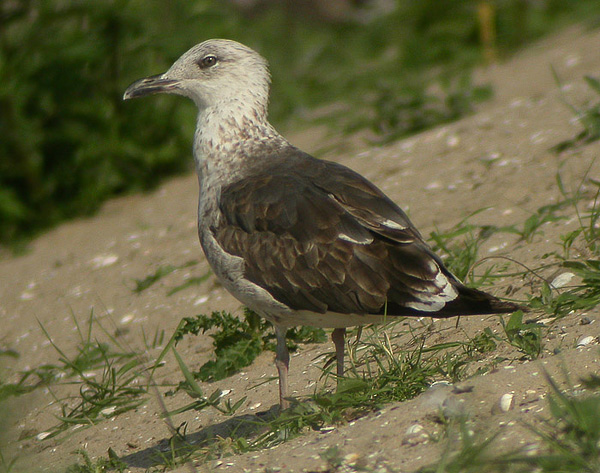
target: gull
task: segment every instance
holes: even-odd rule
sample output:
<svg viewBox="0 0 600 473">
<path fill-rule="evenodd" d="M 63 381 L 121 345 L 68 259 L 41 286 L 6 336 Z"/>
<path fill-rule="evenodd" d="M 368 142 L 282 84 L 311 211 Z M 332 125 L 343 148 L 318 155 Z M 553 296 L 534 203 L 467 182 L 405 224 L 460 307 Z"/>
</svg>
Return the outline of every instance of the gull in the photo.
<svg viewBox="0 0 600 473">
<path fill-rule="evenodd" d="M 261 55 L 246 46 L 232 40 L 212 39 L 196 45 L 185 53 L 164 73 L 139 80 L 130 85 L 124 93 L 124 100 L 160 93 L 180 95 L 191 99 L 199 109 L 193 145 L 193 152 L 199 184 L 198 231 L 201 245 L 214 274 L 233 296 L 274 325 L 277 342 L 275 362 L 279 377 L 279 397 L 281 410 L 289 407 L 288 390 L 289 355 L 284 334 L 290 326 L 304 325 L 334 329 L 331 336 L 336 352 L 338 378 L 343 376 L 345 330 L 350 326 L 385 322 L 398 315 L 441 318 L 463 315 L 507 313 L 517 310 L 518 306 L 464 285 L 447 269 L 400 207 L 363 176 L 340 164 L 314 158 L 291 144 L 267 121 L 270 81 L 268 63 Z"/>
</svg>

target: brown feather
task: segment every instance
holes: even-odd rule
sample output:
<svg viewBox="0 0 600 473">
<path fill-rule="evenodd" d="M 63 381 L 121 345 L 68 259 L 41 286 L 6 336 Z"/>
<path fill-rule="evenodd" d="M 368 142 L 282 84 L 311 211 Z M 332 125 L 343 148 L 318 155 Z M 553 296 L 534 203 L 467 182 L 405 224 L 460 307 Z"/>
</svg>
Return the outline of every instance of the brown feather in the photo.
<svg viewBox="0 0 600 473">
<path fill-rule="evenodd" d="M 477 290 L 467 288 L 444 268 L 438 257 L 434 255 L 403 211 L 367 180 L 342 165 L 317 160 L 296 150 L 257 173 L 223 188 L 220 197 L 221 218 L 213 230 L 216 239 L 226 252 L 244 258 L 246 278 L 270 292 L 273 297 L 293 309 L 319 312 L 360 313 L 399 315 L 424 315 L 443 317 L 461 314 L 507 312 L 517 307 Z M 434 312 L 416 309 L 410 306 L 428 307 L 441 298 L 444 289 L 436 278 L 441 272 L 443 281 L 448 280 L 459 296 Z"/>
</svg>

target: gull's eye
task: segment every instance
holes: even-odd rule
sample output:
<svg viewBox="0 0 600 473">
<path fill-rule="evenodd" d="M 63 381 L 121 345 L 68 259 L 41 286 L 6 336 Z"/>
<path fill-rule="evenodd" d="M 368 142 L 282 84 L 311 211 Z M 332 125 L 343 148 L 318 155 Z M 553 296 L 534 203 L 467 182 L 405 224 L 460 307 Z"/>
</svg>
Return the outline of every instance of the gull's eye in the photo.
<svg viewBox="0 0 600 473">
<path fill-rule="evenodd" d="M 204 69 L 207 68 L 214 66 L 217 62 L 217 57 L 213 55 L 209 55 L 202 58 L 199 62 L 199 66 Z"/>
</svg>

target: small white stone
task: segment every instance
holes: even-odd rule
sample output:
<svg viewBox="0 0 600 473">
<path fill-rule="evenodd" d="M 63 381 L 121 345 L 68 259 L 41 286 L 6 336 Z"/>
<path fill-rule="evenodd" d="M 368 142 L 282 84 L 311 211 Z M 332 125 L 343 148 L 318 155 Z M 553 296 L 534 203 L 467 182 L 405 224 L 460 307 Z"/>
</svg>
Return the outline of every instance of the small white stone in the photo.
<svg viewBox="0 0 600 473">
<path fill-rule="evenodd" d="M 443 387 L 447 387 L 452 385 L 451 383 L 445 380 L 434 381 L 430 386 L 429 389 Z"/>
<path fill-rule="evenodd" d="M 402 445 L 408 445 L 413 446 L 421 443 L 425 443 L 429 441 L 429 436 L 424 430 L 423 426 L 419 424 L 413 424 L 408 428 L 402 441 Z"/>
<path fill-rule="evenodd" d="M 575 67 L 576 66 L 580 64 L 581 60 L 579 56 L 574 54 L 568 55 L 565 61 L 565 65 L 569 68 Z"/>
<path fill-rule="evenodd" d="M 481 158 L 482 161 L 489 163 L 491 163 L 499 159 L 502 155 L 501 153 L 497 152 L 492 152 L 487 155 Z"/>
<path fill-rule="evenodd" d="M 105 408 L 100 411 L 102 415 L 106 416 L 107 417 L 113 414 L 116 410 L 116 406 L 111 406 L 106 408 Z"/>
<path fill-rule="evenodd" d="M 104 268 L 110 266 L 114 264 L 118 261 L 119 257 L 115 254 L 101 254 L 93 258 L 90 262 L 94 269 Z"/>
<path fill-rule="evenodd" d="M 358 453 L 350 453 L 344 456 L 344 463 L 348 464 L 349 465 L 353 465 L 359 460 L 360 456 Z"/>
<path fill-rule="evenodd" d="M 448 147 L 452 148 L 457 147 L 460 143 L 460 139 L 458 135 L 452 135 L 447 138 L 447 143 Z"/>
<path fill-rule="evenodd" d="M 513 404 L 514 394 L 512 393 L 507 393 L 502 395 L 500 399 L 499 404 L 500 409 L 504 412 L 507 412 L 512 408 Z"/>
<path fill-rule="evenodd" d="M 544 136 L 543 137 L 544 133 L 543 131 L 540 131 L 535 133 L 530 136 L 530 141 L 535 144 L 539 144 L 544 142 L 546 140 Z"/>
<path fill-rule="evenodd" d="M 420 432 L 424 429 L 422 425 L 418 424 L 413 424 L 407 429 L 406 434 L 407 435 L 412 435 L 416 434 Z"/>
<path fill-rule="evenodd" d="M 585 346 L 593 343 L 596 341 L 595 337 L 591 336 L 581 336 L 577 343 L 577 347 Z"/>
<path fill-rule="evenodd" d="M 135 318 L 134 314 L 130 313 L 123 316 L 120 321 L 121 324 L 126 324 L 130 322 Z"/>
<path fill-rule="evenodd" d="M 571 272 L 566 272 L 559 275 L 551 282 L 551 286 L 554 288 L 561 288 L 567 285 L 575 276 L 575 274 Z"/>
<path fill-rule="evenodd" d="M 494 253 L 499 251 L 507 247 L 508 246 L 508 242 L 504 242 L 499 245 L 493 246 L 488 249 L 489 254 L 490 253 Z"/>
<path fill-rule="evenodd" d="M 34 294 L 30 291 L 26 290 L 27 291 L 23 291 L 20 295 L 20 299 L 23 300 L 31 300 L 34 298 Z"/>
<path fill-rule="evenodd" d="M 41 432 L 36 436 L 37 440 L 43 440 L 52 434 L 49 432 Z"/>
<path fill-rule="evenodd" d="M 425 189 L 428 190 L 434 190 L 439 189 L 443 186 L 442 185 L 439 181 L 433 181 L 425 186 Z"/>
</svg>

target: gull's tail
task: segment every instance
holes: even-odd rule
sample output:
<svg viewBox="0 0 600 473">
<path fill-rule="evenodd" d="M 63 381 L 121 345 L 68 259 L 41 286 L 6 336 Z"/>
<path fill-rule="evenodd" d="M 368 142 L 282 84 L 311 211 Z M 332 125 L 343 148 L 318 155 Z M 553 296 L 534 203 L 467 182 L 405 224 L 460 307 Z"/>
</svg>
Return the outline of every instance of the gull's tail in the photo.
<svg viewBox="0 0 600 473">
<path fill-rule="evenodd" d="M 436 318 L 445 318 L 457 316 L 501 314 L 514 312 L 520 310 L 527 312 L 528 308 L 512 302 L 503 301 L 491 295 L 473 288 L 470 288 L 457 281 L 453 281 L 453 285 L 458 292 L 458 296 L 453 300 L 446 303 L 444 307 L 436 311 L 432 312 L 414 309 L 392 302 L 388 302 L 386 309 L 387 315 L 404 316 L 422 316 Z"/>
</svg>

